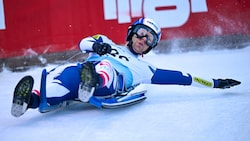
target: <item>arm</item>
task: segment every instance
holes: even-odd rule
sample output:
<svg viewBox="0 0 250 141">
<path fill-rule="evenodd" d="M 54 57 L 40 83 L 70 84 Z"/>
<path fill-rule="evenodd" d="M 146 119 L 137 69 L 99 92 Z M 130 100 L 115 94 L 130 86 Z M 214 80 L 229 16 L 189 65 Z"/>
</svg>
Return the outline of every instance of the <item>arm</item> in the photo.
<svg viewBox="0 0 250 141">
<path fill-rule="evenodd" d="M 85 37 L 87 38 L 83 38 L 80 42 L 79 44 L 80 50 L 84 53 L 86 53 L 90 51 L 93 51 L 92 47 L 94 43 L 96 40 L 92 37 Z"/>
<path fill-rule="evenodd" d="M 189 74 L 183 74 L 183 73 L 179 71 L 165 70 L 160 69 L 156 69 L 152 78 L 151 81 L 152 84 L 167 84 L 172 85 L 170 84 L 177 85 L 189 85 L 201 87 L 220 88 L 224 89 L 225 88 L 229 88 L 236 85 L 239 85 L 241 82 L 231 79 L 214 79 L 206 80 L 202 78 L 198 77 L 192 76 Z"/>
<path fill-rule="evenodd" d="M 91 52 L 95 52 L 100 55 L 102 55 L 106 53 L 110 53 L 111 51 L 111 46 L 109 45 L 114 44 L 112 41 L 105 36 L 103 35 L 98 34 L 90 37 L 87 37 L 83 39 L 80 41 L 79 46 L 82 52 L 85 53 Z"/>
</svg>

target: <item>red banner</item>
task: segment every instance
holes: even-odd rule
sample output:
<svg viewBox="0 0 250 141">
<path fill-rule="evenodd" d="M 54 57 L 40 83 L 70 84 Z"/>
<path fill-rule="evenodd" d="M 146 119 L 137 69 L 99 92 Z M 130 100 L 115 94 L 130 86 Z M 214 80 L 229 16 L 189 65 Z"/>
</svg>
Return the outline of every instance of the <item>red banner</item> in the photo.
<svg viewBox="0 0 250 141">
<path fill-rule="evenodd" d="M 161 25 L 163 33 L 162 40 L 169 40 L 177 38 L 191 38 L 207 36 L 234 34 L 250 34 L 250 3 L 246 0 L 231 0 L 230 2 L 225 0 L 170 0 L 166 1 L 158 0 L 86 0 L 76 0 L 72 1 L 66 0 L 26 0 L 25 2 L 21 0 L 0 0 L 0 58 L 6 58 L 15 56 L 32 55 L 78 49 L 78 42 L 84 37 L 100 33 L 106 35 L 115 42 L 121 44 L 125 43 L 125 38 L 128 25 L 140 17 L 149 17 L 155 20 Z"/>
</svg>

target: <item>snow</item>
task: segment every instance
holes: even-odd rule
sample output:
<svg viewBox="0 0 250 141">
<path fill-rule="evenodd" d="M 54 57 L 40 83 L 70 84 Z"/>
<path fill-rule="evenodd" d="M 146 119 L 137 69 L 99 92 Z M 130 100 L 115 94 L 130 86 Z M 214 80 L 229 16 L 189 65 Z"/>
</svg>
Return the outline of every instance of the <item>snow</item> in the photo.
<svg viewBox="0 0 250 141">
<path fill-rule="evenodd" d="M 3 141 L 9 140 L 13 141 L 28 140 L 40 141 L 69 140 L 76 141 L 80 140 L 103 141 L 122 141 L 137 140 L 150 141 L 154 140 L 187 141 L 246 141 L 250 140 L 250 90 L 249 86 L 250 82 L 250 77 L 249 73 L 250 67 L 250 46 L 242 49 L 197 52 L 164 54 L 154 54 L 146 55 L 144 59 L 158 67 L 182 71 L 204 78 L 232 78 L 243 82 L 240 86 L 222 90 L 220 89 L 215 89 L 170 85 L 166 86 L 152 85 L 145 85 L 148 90 L 146 101 L 133 106 L 117 109 L 98 109 L 90 105 L 83 103 L 77 103 L 53 112 L 42 114 L 35 110 L 29 110 L 20 118 L 11 117 L 10 110 L 13 90 L 16 84 L 22 77 L 29 74 L 35 77 L 35 87 L 39 88 L 40 77 L 42 68 L 35 67 L 25 72 L 14 73 L 6 70 L 0 73 L 0 89 L 1 93 L 0 98 L 0 140 Z M 48 65 L 47 67 L 48 71 L 56 65 Z"/>
</svg>

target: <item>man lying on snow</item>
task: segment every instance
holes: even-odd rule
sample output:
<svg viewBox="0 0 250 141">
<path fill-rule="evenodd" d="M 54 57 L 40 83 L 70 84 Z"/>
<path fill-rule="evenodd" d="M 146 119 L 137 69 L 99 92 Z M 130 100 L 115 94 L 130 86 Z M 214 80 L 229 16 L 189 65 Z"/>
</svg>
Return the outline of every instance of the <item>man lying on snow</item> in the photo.
<svg viewBox="0 0 250 141">
<path fill-rule="evenodd" d="M 160 84 L 169 85 L 173 84 L 178 85 L 184 85 L 199 86 L 213 88 L 229 88 L 236 85 L 239 85 L 241 82 L 231 79 L 215 79 L 205 80 L 199 77 L 196 77 L 190 74 L 185 74 L 179 71 L 168 70 L 157 68 L 139 59 L 139 56 L 146 54 L 156 47 L 160 40 L 161 36 L 161 30 L 158 24 L 151 19 L 147 18 L 140 18 L 131 25 L 128 29 L 125 46 L 120 46 L 115 44 L 105 36 L 101 35 L 96 35 L 82 39 L 79 45 L 83 53 L 89 53 L 89 56 L 84 63 L 66 67 L 58 76 L 53 77 L 53 82 L 46 84 L 46 72 L 45 68 L 42 74 L 40 93 L 37 89 L 32 91 L 34 81 L 31 76 L 27 76 L 20 80 L 15 89 L 14 94 L 13 103 L 11 111 L 12 115 L 18 117 L 24 114 L 28 108 L 39 108 L 40 113 L 47 112 L 55 109 L 61 106 L 65 101 L 76 100 L 83 102 L 89 103 L 97 107 L 115 108 L 132 104 L 142 101 L 146 99 L 145 90 L 136 90 L 140 84 Z"/>
</svg>

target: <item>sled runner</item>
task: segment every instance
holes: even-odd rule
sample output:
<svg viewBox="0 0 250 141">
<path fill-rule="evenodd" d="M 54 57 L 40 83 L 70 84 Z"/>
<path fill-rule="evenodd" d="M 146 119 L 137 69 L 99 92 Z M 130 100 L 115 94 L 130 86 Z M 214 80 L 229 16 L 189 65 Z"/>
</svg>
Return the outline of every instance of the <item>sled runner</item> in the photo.
<svg viewBox="0 0 250 141">
<path fill-rule="evenodd" d="M 145 100 L 146 98 L 145 93 L 147 92 L 145 91 L 139 91 L 141 92 L 137 92 L 124 95 L 120 96 L 116 96 L 109 98 L 104 99 L 93 97 L 90 98 L 89 103 L 90 103 L 95 106 L 99 108 L 119 108 L 136 104 Z"/>
<path fill-rule="evenodd" d="M 113 102 L 113 101 L 110 102 L 109 100 L 102 102 L 102 106 L 105 108 L 118 108 L 128 106 L 135 104 L 136 104 L 145 100 L 146 98 L 145 94 L 146 92 L 147 91 L 142 91 L 140 92 L 134 93 L 130 95 L 124 96 L 119 98 L 115 98 L 117 99 Z"/>
<path fill-rule="evenodd" d="M 52 111 L 61 107 L 67 103 L 65 102 L 55 105 L 48 105 L 46 95 L 46 87 L 47 73 L 46 69 L 43 69 L 41 78 L 40 91 L 40 99 L 39 112 L 44 113 Z"/>
</svg>

